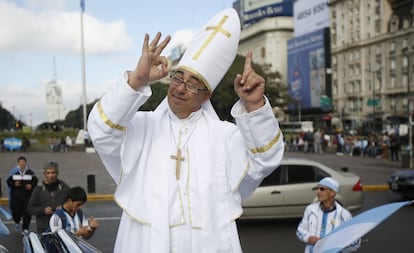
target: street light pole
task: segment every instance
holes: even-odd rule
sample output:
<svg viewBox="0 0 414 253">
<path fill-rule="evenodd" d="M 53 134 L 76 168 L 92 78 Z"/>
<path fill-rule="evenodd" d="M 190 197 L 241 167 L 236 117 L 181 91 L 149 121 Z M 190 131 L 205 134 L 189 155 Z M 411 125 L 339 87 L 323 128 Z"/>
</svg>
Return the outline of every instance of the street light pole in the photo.
<svg viewBox="0 0 414 253">
<path fill-rule="evenodd" d="M 408 107 L 408 113 L 409 117 L 408 121 L 409 139 L 409 167 L 411 170 L 412 166 L 412 123 L 413 103 L 411 99 L 410 88 L 410 82 L 411 82 L 410 78 L 411 74 L 410 61 L 410 56 L 408 53 L 407 58 L 407 71 L 408 69 L 407 76 L 407 101 L 409 106 Z"/>
<path fill-rule="evenodd" d="M 413 104 L 411 100 L 409 102 L 409 121 L 408 119 L 409 127 L 409 167 L 411 170 L 412 166 L 412 120 Z"/>
<path fill-rule="evenodd" d="M 87 102 L 86 87 L 85 58 L 84 34 L 83 21 L 83 13 L 85 8 L 84 1 L 85 0 L 81 0 L 80 22 L 81 36 L 81 61 L 82 81 L 82 88 L 83 108 L 83 129 L 87 131 L 87 110 L 86 106 Z"/>
<path fill-rule="evenodd" d="M 373 102 L 373 120 L 372 127 L 373 125 L 372 129 L 374 133 L 376 130 L 375 114 L 376 112 L 376 104 L 375 95 L 376 97 L 375 90 L 375 71 L 372 71 L 373 77 L 372 83 L 373 97 L 372 104 Z"/>
</svg>

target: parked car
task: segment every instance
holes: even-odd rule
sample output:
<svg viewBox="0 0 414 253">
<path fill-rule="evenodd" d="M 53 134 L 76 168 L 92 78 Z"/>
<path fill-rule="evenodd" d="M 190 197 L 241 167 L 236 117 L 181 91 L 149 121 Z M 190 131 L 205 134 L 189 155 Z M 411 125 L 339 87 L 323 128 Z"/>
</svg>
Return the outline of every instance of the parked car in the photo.
<svg viewBox="0 0 414 253">
<path fill-rule="evenodd" d="M 284 158 L 279 166 L 274 172 L 264 179 L 260 185 L 249 198 L 242 202 L 244 212 L 240 219 L 255 219 L 278 218 L 297 218 L 302 217 L 306 206 L 312 202 L 317 200 L 316 195 L 316 187 L 318 182 L 325 177 L 332 177 L 340 183 L 340 189 L 336 196 L 336 200 L 346 208 L 352 212 L 361 208 L 363 203 L 363 195 L 360 177 L 353 173 L 347 172 L 347 169 L 337 170 L 331 168 L 323 164 L 309 159 L 293 158 Z"/>
<path fill-rule="evenodd" d="M 389 189 L 393 192 L 398 194 L 402 196 L 403 198 L 412 199 L 414 198 L 414 170 L 412 169 L 405 169 L 407 170 L 403 170 L 395 172 L 389 177 L 388 181 Z"/>
</svg>

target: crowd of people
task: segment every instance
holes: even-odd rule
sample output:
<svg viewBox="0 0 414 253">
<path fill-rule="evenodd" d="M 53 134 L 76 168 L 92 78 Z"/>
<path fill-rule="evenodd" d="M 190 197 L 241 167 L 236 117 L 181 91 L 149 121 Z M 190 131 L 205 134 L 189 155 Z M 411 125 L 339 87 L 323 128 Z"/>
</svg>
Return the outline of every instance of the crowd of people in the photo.
<svg viewBox="0 0 414 253">
<path fill-rule="evenodd" d="M 363 156 L 377 158 L 394 161 L 400 161 L 402 149 L 401 140 L 400 135 L 391 133 L 393 134 L 384 133 L 377 135 L 364 136 L 348 135 L 342 132 L 340 132 L 333 134 L 327 134 L 317 128 L 314 132 L 309 131 L 292 135 L 285 140 L 286 144 L 286 151 L 297 152 L 308 152 L 320 154 L 328 152 L 335 152 L 339 156 L 343 155 L 356 156 Z"/>
<path fill-rule="evenodd" d="M 72 149 L 73 143 L 73 142 L 72 138 L 68 136 L 64 137 L 57 137 L 53 136 L 48 139 L 49 151 L 54 152 L 66 152 Z"/>
<path fill-rule="evenodd" d="M 49 232 L 54 232 L 59 228 L 67 230 L 77 236 L 88 239 L 92 236 L 94 232 L 99 226 L 99 221 L 92 217 L 88 219 L 84 216 L 81 210 L 82 205 L 87 202 L 87 195 L 84 189 L 78 186 L 71 187 L 62 180 L 58 178 L 59 170 L 59 163 L 52 161 L 47 161 L 43 167 L 43 174 L 44 178 L 40 183 L 33 169 L 29 167 L 26 157 L 20 156 L 17 160 L 17 164 L 9 173 L 7 179 L 9 206 L 14 223 L 15 231 L 20 232 L 24 235 L 29 233 L 32 216 L 36 216 L 36 232 L 40 235 Z M 49 244 L 45 241 L 45 245 Z M 50 252 L 54 252 L 49 248 Z"/>
</svg>

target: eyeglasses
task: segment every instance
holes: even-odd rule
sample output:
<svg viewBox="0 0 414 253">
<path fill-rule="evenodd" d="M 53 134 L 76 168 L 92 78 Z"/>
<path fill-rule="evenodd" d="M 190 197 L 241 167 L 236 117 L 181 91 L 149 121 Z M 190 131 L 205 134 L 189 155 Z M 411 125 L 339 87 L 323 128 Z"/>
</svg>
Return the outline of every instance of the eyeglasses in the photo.
<svg viewBox="0 0 414 253">
<path fill-rule="evenodd" d="M 205 88 L 200 88 L 195 84 L 192 83 L 188 81 L 186 82 L 182 79 L 174 75 L 175 76 L 170 76 L 171 80 L 171 83 L 177 86 L 179 86 L 182 84 L 184 84 L 187 91 L 192 92 L 190 93 L 196 94 L 199 92 L 203 91 L 207 91 L 209 89 Z"/>
<path fill-rule="evenodd" d="M 317 187 L 317 191 L 318 190 L 322 192 L 326 190 L 330 190 L 328 188 L 324 187 Z"/>
</svg>

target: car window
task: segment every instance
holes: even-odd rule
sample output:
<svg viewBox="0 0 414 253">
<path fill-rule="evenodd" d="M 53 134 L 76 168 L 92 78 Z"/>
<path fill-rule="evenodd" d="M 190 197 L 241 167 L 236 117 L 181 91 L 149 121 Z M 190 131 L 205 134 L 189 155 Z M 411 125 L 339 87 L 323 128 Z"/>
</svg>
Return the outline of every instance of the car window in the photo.
<svg viewBox="0 0 414 253">
<path fill-rule="evenodd" d="M 326 177 L 330 177 L 331 175 L 317 167 L 314 167 L 315 174 L 316 178 L 316 182 L 318 182 L 322 179 Z"/>
<path fill-rule="evenodd" d="M 302 183 L 315 182 L 317 181 L 315 173 L 313 166 L 299 165 L 289 165 L 288 164 L 287 169 L 288 184 Z"/>
<path fill-rule="evenodd" d="M 271 173 L 270 175 L 263 179 L 262 184 L 261 182 L 260 186 L 265 186 L 280 185 L 281 183 L 281 179 L 282 169 L 280 165 L 276 170 Z"/>
</svg>

